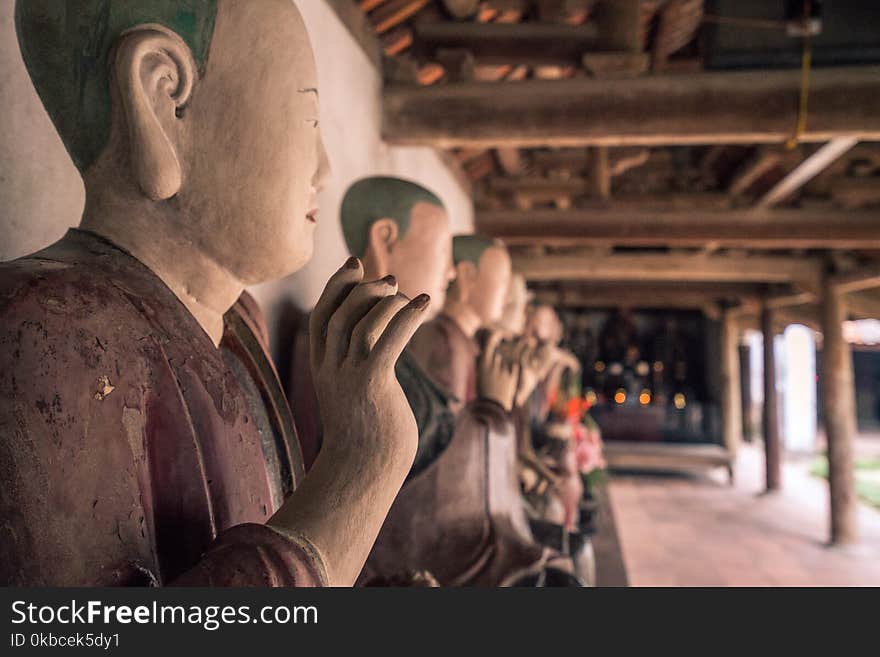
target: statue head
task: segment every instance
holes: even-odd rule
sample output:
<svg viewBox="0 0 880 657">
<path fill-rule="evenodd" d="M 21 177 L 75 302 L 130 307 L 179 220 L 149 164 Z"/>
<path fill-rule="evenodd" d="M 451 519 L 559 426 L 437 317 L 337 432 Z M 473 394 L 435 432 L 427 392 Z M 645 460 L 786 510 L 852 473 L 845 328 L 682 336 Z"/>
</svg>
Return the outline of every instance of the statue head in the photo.
<svg viewBox="0 0 880 657">
<path fill-rule="evenodd" d="M 160 245 L 174 239 L 245 285 L 281 276 L 300 267 L 311 257 L 317 193 L 328 167 L 318 125 L 317 79 L 311 47 L 301 16 L 291 0 L 248 2 L 215 0 L 17 0 L 16 25 L 22 55 L 36 89 L 73 160 L 83 176 L 87 197 L 83 226 L 114 237 L 138 230 Z M 101 224 L 107 208 L 113 208 L 113 224 Z"/>
<path fill-rule="evenodd" d="M 526 324 L 526 335 L 539 341 L 544 342 L 549 342 L 555 345 L 561 341 L 563 336 L 563 327 L 558 315 L 553 307 L 547 304 L 541 304 L 529 309 L 528 318 Z"/>
<path fill-rule="evenodd" d="M 442 308 L 449 282 L 454 276 L 449 218 L 443 204 L 435 194 L 417 183 L 394 177 L 376 176 L 361 179 L 351 185 L 343 198 L 340 218 L 344 235 L 350 252 L 363 260 L 366 278 L 376 279 L 392 274 L 397 278 L 399 290 L 411 298 L 426 292 L 431 296 L 431 313 L 435 314 Z"/>
<path fill-rule="evenodd" d="M 522 274 L 516 273 L 511 276 L 507 292 L 505 296 L 501 319 L 498 323 L 498 328 L 508 337 L 517 337 L 523 334 L 525 330 L 526 314 L 530 297 L 525 278 Z"/>
<path fill-rule="evenodd" d="M 506 248 L 500 241 L 477 235 L 461 235 L 453 237 L 453 259 L 456 270 L 456 279 L 451 288 L 451 295 L 455 300 L 468 306 L 480 319 L 482 326 L 487 327 L 495 325 L 501 317 L 512 271 L 511 260 Z"/>
</svg>

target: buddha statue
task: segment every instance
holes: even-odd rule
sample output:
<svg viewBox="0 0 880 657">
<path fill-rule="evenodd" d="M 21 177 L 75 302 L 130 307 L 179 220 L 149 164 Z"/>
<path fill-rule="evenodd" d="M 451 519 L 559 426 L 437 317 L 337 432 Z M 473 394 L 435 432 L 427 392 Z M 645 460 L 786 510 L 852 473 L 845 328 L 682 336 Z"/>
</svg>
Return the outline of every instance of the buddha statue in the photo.
<svg viewBox="0 0 880 657">
<path fill-rule="evenodd" d="M 405 297 L 391 279 L 364 283 L 362 263 L 351 258 L 330 280 L 311 317 L 310 357 L 325 439 L 321 455 L 305 475 L 289 409 L 268 356 L 257 310 L 242 293 L 246 286 L 285 275 L 301 267 L 312 255 L 317 195 L 329 170 L 319 128 L 316 72 L 305 24 L 291 0 L 240 2 L 229 0 L 18 0 L 16 26 L 23 57 L 35 87 L 83 179 L 87 198 L 80 226 L 43 251 L 0 265 L 0 512 L 0 585 L 352 585 L 415 458 L 418 427 L 392 367 L 427 311 L 429 296 Z"/>
<path fill-rule="evenodd" d="M 475 398 L 461 408 L 456 418 L 450 409 L 451 396 L 423 370 L 407 348 L 397 362 L 396 372 L 419 426 L 419 443 L 415 461 L 369 557 L 361 579 L 363 583 L 401 583 L 414 573 L 430 572 L 442 586 L 511 583 L 543 568 L 556 554 L 531 540 L 519 493 L 515 464 L 515 450 L 510 413 L 517 387 L 517 370 L 509 359 L 501 357 L 500 339 L 497 335 L 484 353 L 500 357 L 480 359 L 475 375 Z M 364 262 L 365 279 L 378 280 L 393 277 L 401 291 L 428 290 L 432 300 L 426 313 L 436 315 L 443 308 L 446 289 L 455 276 L 449 216 L 441 200 L 434 193 L 414 181 L 388 176 L 371 176 L 352 183 L 341 204 L 340 221 L 349 251 Z"/>
<path fill-rule="evenodd" d="M 456 274 L 455 279 L 450 286 L 441 312 L 432 320 L 421 327 L 409 346 L 409 351 L 424 370 L 444 389 L 453 396 L 451 406 L 456 413 L 468 402 L 476 398 L 476 362 L 481 350 L 476 336 L 480 329 L 493 327 L 501 318 L 511 274 L 511 259 L 502 242 L 477 235 L 458 235 L 453 238 L 453 258 Z"/>
</svg>

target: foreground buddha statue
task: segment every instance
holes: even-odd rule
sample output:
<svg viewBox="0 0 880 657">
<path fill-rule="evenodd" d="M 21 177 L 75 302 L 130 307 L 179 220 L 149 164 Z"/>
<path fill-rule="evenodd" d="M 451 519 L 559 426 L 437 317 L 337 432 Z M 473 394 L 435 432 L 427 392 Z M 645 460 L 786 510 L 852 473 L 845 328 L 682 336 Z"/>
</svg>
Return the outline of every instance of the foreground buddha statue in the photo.
<svg viewBox="0 0 880 657">
<path fill-rule="evenodd" d="M 362 265 L 353 258 L 332 277 L 312 315 L 311 361 L 324 430 L 323 452 L 305 477 L 291 418 L 252 311 L 237 302 L 245 286 L 287 274 L 303 265 L 312 254 L 316 197 L 328 168 L 318 126 L 316 73 L 304 24 L 291 0 L 240 2 L 230 0 L 21 0 L 16 6 L 16 25 L 24 59 L 38 93 L 84 179 L 87 201 L 80 227 L 44 250 L 0 267 L 0 585 L 198 584 L 203 585 L 350 585 L 355 581 L 394 498 L 412 465 L 417 445 L 417 426 L 392 368 L 430 301 L 424 294 L 409 301 L 390 280 L 362 283 Z"/>
</svg>

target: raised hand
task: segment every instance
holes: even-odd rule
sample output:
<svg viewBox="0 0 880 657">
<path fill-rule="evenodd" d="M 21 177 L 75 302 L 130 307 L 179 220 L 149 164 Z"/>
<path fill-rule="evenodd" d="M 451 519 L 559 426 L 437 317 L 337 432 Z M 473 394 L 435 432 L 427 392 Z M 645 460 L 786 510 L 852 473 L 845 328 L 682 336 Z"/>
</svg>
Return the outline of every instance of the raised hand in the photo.
<svg viewBox="0 0 880 657">
<path fill-rule="evenodd" d="M 371 282 L 362 282 L 363 272 L 360 261 L 352 258 L 329 281 L 310 318 L 311 362 L 324 431 L 322 451 L 329 450 L 338 458 L 367 453 L 379 455 L 388 463 L 408 469 L 411 465 L 417 448 L 418 434 L 414 416 L 394 373 L 394 365 L 422 320 L 430 299 L 424 293 L 411 301 L 397 291 L 397 283 L 392 276 Z"/>
<path fill-rule="evenodd" d="M 501 334 L 496 331 L 491 333 L 483 349 L 478 361 L 477 382 L 477 391 L 480 398 L 493 400 L 498 403 L 508 412 L 512 409 L 519 376 L 519 362 L 514 358 L 509 356 L 509 349 L 501 340 Z"/>
<path fill-rule="evenodd" d="M 515 399 L 515 403 L 518 408 L 524 406 L 539 383 L 545 379 L 556 362 L 557 350 L 550 342 L 542 342 L 535 345 L 524 338 L 520 338 L 516 352 L 520 367 L 520 376 Z"/>
<path fill-rule="evenodd" d="M 417 423 L 394 373 L 394 364 L 424 317 L 430 298 L 422 294 L 411 301 L 399 293 L 393 276 L 364 284 L 361 263 L 353 257 L 330 279 L 310 318 L 311 366 L 324 429 L 322 449 L 308 474 L 268 523 L 276 529 L 311 544 L 322 558 L 330 585 L 350 586 L 355 582 L 389 510 L 414 460 L 418 439 Z"/>
</svg>

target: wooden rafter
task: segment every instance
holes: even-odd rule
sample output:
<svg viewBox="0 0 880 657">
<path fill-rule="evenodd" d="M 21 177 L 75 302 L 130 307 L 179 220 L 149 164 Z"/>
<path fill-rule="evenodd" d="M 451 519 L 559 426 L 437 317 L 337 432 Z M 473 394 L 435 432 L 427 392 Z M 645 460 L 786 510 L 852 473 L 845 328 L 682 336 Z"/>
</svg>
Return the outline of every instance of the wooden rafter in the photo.
<svg viewBox="0 0 880 657">
<path fill-rule="evenodd" d="M 832 164 L 842 155 L 856 145 L 858 138 L 851 136 L 840 136 L 830 140 L 805 160 L 762 197 L 758 203 L 758 207 L 765 208 L 775 205 L 783 201 Z"/>
</svg>

